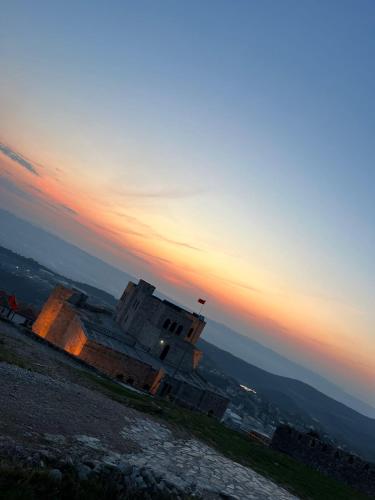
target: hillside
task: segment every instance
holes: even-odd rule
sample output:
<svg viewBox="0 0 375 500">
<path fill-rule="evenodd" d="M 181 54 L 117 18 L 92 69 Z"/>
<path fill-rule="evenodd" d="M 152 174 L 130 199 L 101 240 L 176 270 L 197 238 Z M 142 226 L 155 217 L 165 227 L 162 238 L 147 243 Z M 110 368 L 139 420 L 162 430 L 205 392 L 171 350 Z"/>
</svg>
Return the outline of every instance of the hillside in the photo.
<svg viewBox="0 0 375 500">
<path fill-rule="evenodd" d="M 256 367 L 201 339 L 199 346 L 207 357 L 222 371 L 234 378 L 237 382 L 251 387 L 264 396 L 275 405 L 285 411 L 305 413 L 311 417 L 317 424 L 322 426 L 328 434 L 334 437 L 338 442 L 347 444 L 350 448 L 370 460 L 375 461 L 375 420 L 367 417 L 323 394 L 307 384 L 290 378 L 278 376 Z"/>
<path fill-rule="evenodd" d="M 51 270 L 73 280 L 86 283 L 98 288 L 106 288 L 107 292 L 118 296 L 128 281 L 134 278 L 125 272 L 108 264 L 94 256 L 58 237 L 0 208 L 0 244 L 15 252 L 34 259 Z"/>
<path fill-rule="evenodd" d="M 237 357 L 248 363 L 271 373 L 298 380 L 304 382 L 330 397 L 338 401 L 371 418 L 375 418 L 375 408 L 353 396 L 347 393 L 342 389 L 322 376 L 292 361 L 274 351 L 251 338 L 251 328 L 248 335 L 242 335 L 225 325 L 209 319 L 203 335 L 204 340 Z"/>
</svg>

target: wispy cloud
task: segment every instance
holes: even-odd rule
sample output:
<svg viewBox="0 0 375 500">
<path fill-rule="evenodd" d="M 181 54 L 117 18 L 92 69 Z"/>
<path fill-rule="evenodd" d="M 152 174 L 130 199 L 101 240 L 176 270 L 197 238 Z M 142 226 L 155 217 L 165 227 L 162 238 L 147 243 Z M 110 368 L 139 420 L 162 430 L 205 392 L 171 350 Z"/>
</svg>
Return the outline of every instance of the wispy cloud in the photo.
<svg viewBox="0 0 375 500">
<path fill-rule="evenodd" d="M 18 186 L 12 179 L 4 175 L 0 175 L 0 187 L 4 189 L 6 192 L 11 193 L 17 196 L 22 199 L 34 204 L 38 204 L 53 210 L 58 211 L 62 211 L 68 214 L 73 215 L 78 215 L 77 211 L 65 204 L 53 201 L 45 198 L 43 191 L 36 187 L 30 185 L 26 185 L 28 190 L 29 188 L 35 192 L 35 195 L 22 187 Z"/>
<path fill-rule="evenodd" d="M 176 199 L 185 198 L 193 196 L 199 195 L 204 191 L 200 188 L 194 188 L 164 187 L 165 188 L 149 189 L 135 190 L 119 189 L 115 189 L 116 194 L 120 195 L 126 198 L 139 198 L 162 199 Z"/>
<path fill-rule="evenodd" d="M 14 161 L 34 175 L 40 176 L 40 175 L 34 164 L 25 158 L 20 154 L 14 151 L 3 143 L 0 143 L 0 151 Z"/>
<path fill-rule="evenodd" d="M 157 239 L 173 245 L 176 246 L 187 248 L 196 251 L 203 252 L 203 250 L 202 249 L 185 242 L 183 242 L 176 240 L 171 239 L 155 233 L 154 235 L 155 239 Z"/>
<path fill-rule="evenodd" d="M 126 229 L 124 229 L 124 232 L 148 239 L 152 239 L 165 242 L 172 245 L 185 248 L 203 253 L 203 249 L 200 248 L 189 243 L 172 239 L 158 233 L 149 225 L 144 223 L 135 217 L 123 213 L 117 212 L 113 212 L 118 216 L 126 220 L 130 225 L 132 224 L 137 227 L 137 231 Z"/>
<path fill-rule="evenodd" d="M 72 215 L 78 215 L 78 212 L 67 205 L 66 205 L 62 203 L 55 203 L 55 206 L 62 209 L 63 210 L 67 212 Z"/>
<path fill-rule="evenodd" d="M 262 293 L 262 291 L 261 290 L 250 285 L 242 282 L 226 278 L 217 276 L 218 278 L 219 279 L 231 285 L 242 288 L 248 290 L 252 292 L 258 293 Z"/>
<path fill-rule="evenodd" d="M 7 177 L 1 174 L 0 179 L 0 187 L 4 189 L 6 192 L 11 193 L 25 200 L 25 199 L 31 202 L 34 202 L 35 200 L 34 196 L 32 194 L 25 191 L 16 185 L 12 180 Z"/>
</svg>

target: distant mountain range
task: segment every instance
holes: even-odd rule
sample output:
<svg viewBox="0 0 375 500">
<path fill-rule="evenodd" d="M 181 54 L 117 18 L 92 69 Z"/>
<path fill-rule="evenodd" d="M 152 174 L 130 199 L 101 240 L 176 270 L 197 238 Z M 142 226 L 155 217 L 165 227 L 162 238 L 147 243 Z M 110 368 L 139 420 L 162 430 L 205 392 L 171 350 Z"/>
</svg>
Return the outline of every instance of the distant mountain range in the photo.
<svg viewBox="0 0 375 500">
<path fill-rule="evenodd" d="M 355 397 L 347 393 L 337 386 L 323 377 L 304 367 L 290 360 L 250 338 L 242 335 L 223 324 L 209 320 L 205 329 L 203 339 L 215 345 L 241 359 L 249 363 L 274 374 L 299 380 L 311 385 L 325 394 L 369 417 L 375 418 L 375 408 Z"/>
<path fill-rule="evenodd" d="M 132 276 L 108 264 L 60 238 L 0 208 L 0 245 L 10 249 L 26 257 L 30 257 L 54 271 L 67 277 L 103 289 L 117 297 L 119 296 L 129 280 L 135 280 Z"/>
<path fill-rule="evenodd" d="M 1 245 L 27 257 L 31 257 L 56 273 L 103 290 L 117 297 L 119 296 L 129 280 L 136 280 L 133 276 L 110 265 L 58 237 L 0 208 L 0 245 Z M 291 361 L 248 337 L 244 336 L 224 325 L 209 319 L 204 335 L 205 340 L 255 366 L 281 376 L 288 377 L 306 382 L 324 393 L 366 415 L 371 417 L 375 417 L 375 409 L 369 405 L 352 396 L 317 374 Z M 252 385 L 251 380 L 247 380 L 247 384 Z"/>
</svg>

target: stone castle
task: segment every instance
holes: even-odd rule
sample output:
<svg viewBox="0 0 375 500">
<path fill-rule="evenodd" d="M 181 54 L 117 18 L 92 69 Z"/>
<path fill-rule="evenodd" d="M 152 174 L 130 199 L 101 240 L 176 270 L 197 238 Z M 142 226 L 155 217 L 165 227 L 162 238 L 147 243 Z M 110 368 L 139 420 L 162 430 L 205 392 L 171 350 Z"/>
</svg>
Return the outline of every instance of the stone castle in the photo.
<svg viewBox="0 0 375 500">
<path fill-rule="evenodd" d="M 302 433 L 287 425 L 282 425 L 277 428 L 272 438 L 271 447 L 276 450 L 287 454 L 295 459 L 308 465 L 323 473 L 347 484 L 357 490 L 362 492 L 371 497 L 375 497 L 375 464 L 364 461 L 359 457 L 323 441 L 322 441 L 317 433 L 313 432 Z"/>
<path fill-rule="evenodd" d="M 166 300 L 160 299 L 154 295 L 155 287 L 141 279 L 138 284 L 129 282 L 118 303 L 115 311 L 90 304 L 87 295 L 78 290 L 57 286 L 51 294 L 33 325 L 33 332 L 96 368 L 111 377 L 157 396 L 169 398 L 187 407 L 221 418 L 228 404 L 227 398 L 211 385 L 196 371 L 203 353 L 195 347 L 206 323 L 202 315 L 190 312 Z"/>
</svg>

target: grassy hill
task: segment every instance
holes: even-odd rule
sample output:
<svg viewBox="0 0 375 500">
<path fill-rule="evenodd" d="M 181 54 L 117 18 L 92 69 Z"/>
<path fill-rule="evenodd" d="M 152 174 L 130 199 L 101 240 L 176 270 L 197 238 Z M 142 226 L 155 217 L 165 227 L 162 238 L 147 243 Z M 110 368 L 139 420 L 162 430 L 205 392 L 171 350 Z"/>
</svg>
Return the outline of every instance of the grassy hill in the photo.
<svg viewBox="0 0 375 500">
<path fill-rule="evenodd" d="M 332 436 L 340 443 L 346 443 L 350 448 L 371 461 L 375 461 L 375 420 L 367 417 L 323 394 L 307 384 L 290 378 L 278 376 L 256 367 L 201 339 L 199 346 L 219 369 L 234 378 L 240 383 L 251 387 L 263 395 L 274 404 L 287 411 L 306 413 L 323 427 L 328 434 Z"/>
</svg>

